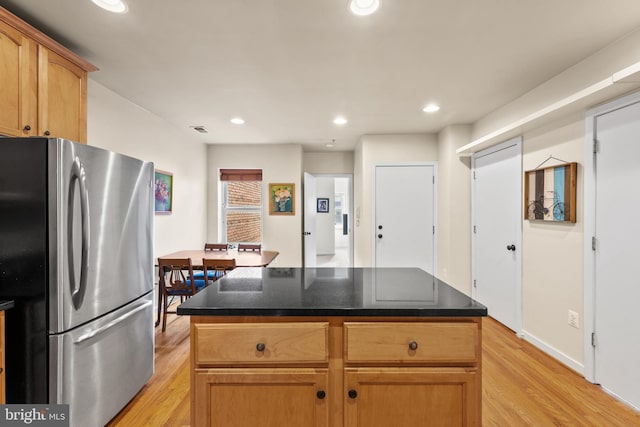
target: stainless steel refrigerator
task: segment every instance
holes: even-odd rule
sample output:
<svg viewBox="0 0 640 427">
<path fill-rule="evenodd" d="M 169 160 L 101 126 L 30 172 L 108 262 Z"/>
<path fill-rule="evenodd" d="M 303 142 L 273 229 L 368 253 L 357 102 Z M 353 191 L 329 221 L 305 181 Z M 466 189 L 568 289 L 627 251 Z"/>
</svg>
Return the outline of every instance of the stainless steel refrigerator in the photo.
<svg viewBox="0 0 640 427">
<path fill-rule="evenodd" d="M 60 139 L 34 138 L 0 138 L 0 300 L 14 300 L 16 306 L 6 312 L 6 403 L 69 403 L 71 426 L 102 426 L 118 413 L 143 386 L 153 373 L 154 351 L 153 297 L 153 164 L 105 150 Z"/>
</svg>

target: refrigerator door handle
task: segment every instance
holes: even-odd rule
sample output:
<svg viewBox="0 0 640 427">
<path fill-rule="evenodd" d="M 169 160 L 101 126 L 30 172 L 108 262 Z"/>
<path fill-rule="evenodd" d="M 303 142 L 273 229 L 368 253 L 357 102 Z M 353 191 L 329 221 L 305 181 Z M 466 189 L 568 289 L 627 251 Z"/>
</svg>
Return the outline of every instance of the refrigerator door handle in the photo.
<svg viewBox="0 0 640 427">
<path fill-rule="evenodd" d="M 106 331 L 129 318 L 139 312 L 147 308 L 148 306 L 153 305 L 153 301 L 148 301 L 143 304 L 114 320 L 86 334 L 81 336 L 74 340 L 74 344 L 78 345 Z"/>
<path fill-rule="evenodd" d="M 73 304 L 76 310 L 81 307 L 84 297 L 86 291 L 87 281 L 89 250 L 89 199 L 87 191 L 85 170 L 79 158 L 75 157 L 71 167 L 71 174 L 69 183 L 68 214 L 67 238 L 69 243 L 68 248 L 68 256 L 70 288 Z M 79 190 L 81 217 L 81 254 L 80 277 L 79 283 L 76 283 L 74 264 L 74 256 L 73 237 L 74 211 L 73 207 L 75 192 L 75 184 L 76 180 L 78 184 Z"/>
</svg>

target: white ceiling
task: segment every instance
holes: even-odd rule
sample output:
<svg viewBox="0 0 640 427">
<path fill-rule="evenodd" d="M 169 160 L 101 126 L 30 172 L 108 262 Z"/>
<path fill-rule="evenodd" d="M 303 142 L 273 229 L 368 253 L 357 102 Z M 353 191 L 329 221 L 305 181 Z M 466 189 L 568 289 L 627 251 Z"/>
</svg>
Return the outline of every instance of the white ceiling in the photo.
<svg viewBox="0 0 640 427">
<path fill-rule="evenodd" d="M 378 13 L 364 18 L 349 14 L 346 0 L 128 0 L 129 13 L 121 15 L 100 10 L 89 0 L 0 0 L 3 6 L 99 67 L 90 78 L 181 128 L 198 125 L 207 127 L 209 134 L 193 134 L 206 143 L 302 143 L 306 151 L 326 150 L 325 144 L 335 139 L 338 150 L 351 150 L 362 134 L 409 133 L 434 133 L 451 124 L 469 124 L 514 99 L 640 26 L 640 0 L 382 0 Z M 437 102 L 443 109 L 433 115 L 421 111 L 427 102 Z M 338 113 L 349 119 L 347 126 L 339 127 L 331 122 Z M 234 116 L 242 116 L 247 122 L 241 127 L 228 122 Z"/>
</svg>

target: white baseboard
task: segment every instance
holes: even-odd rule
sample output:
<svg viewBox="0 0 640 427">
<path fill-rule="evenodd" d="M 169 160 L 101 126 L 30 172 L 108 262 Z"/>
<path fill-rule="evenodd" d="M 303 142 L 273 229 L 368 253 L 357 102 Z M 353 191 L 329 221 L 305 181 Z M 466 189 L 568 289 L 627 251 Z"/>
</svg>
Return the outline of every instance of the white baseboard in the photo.
<svg viewBox="0 0 640 427">
<path fill-rule="evenodd" d="M 575 360 L 553 347 L 541 340 L 540 340 L 526 331 L 522 331 L 522 334 L 517 334 L 528 342 L 559 361 L 582 376 L 584 377 L 584 364 L 581 363 Z"/>
</svg>

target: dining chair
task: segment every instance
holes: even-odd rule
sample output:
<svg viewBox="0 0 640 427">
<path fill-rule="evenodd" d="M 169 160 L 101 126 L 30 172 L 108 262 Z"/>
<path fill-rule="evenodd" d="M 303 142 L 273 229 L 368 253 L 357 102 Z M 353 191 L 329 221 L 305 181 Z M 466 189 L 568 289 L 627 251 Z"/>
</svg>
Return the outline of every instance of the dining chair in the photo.
<svg viewBox="0 0 640 427">
<path fill-rule="evenodd" d="M 248 251 L 261 252 L 261 244 L 238 244 L 238 251 Z"/>
<path fill-rule="evenodd" d="M 161 301 L 164 308 L 163 313 L 162 332 L 166 331 L 166 323 L 167 313 L 176 313 L 176 311 L 169 311 L 169 297 L 176 297 L 187 298 L 194 295 L 206 285 L 205 279 L 193 279 L 193 267 L 191 258 L 159 258 L 158 261 L 160 279 L 159 284 L 162 298 Z"/>
<path fill-rule="evenodd" d="M 227 251 L 228 249 L 228 244 L 226 243 L 205 243 L 204 250 L 207 251 Z"/>
<path fill-rule="evenodd" d="M 217 280 L 226 274 L 227 272 L 236 268 L 236 262 L 235 258 L 229 259 L 211 259 L 203 258 L 203 275 L 213 280 L 213 281 Z"/>
</svg>

